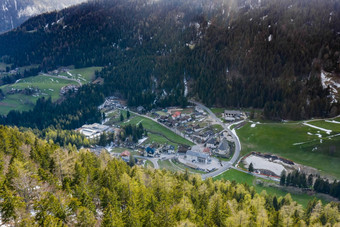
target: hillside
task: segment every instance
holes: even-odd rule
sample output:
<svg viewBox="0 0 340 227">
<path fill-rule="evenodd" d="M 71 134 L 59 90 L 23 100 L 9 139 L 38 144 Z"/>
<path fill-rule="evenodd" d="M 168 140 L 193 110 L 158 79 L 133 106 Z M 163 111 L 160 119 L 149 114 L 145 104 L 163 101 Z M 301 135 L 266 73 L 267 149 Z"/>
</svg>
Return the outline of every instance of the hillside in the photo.
<svg viewBox="0 0 340 227">
<path fill-rule="evenodd" d="M 85 150 L 77 151 L 75 147 L 70 146 L 66 149 L 39 139 L 30 131 L 20 132 L 15 128 L 9 128 L 1 126 L 0 155 L 1 167 L 0 171 L 1 215 L 1 224 L 16 225 L 65 226 L 179 226 L 242 226 L 315 225 L 337 225 L 340 221 L 339 204 L 331 203 L 324 206 L 316 200 L 311 201 L 305 210 L 288 196 L 276 198 L 265 193 L 257 194 L 253 187 L 224 181 L 201 180 L 199 176 L 177 173 L 173 173 L 135 166 L 131 168 L 124 162 L 110 157 L 108 153 L 104 152 L 98 156 Z"/>
<path fill-rule="evenodd" d="M 3 0 L 0 5 L 0 18 L 1 22 L 0 27 L 0 33 L 8 31 L 17 27 L 18 26 L 30 17 L 46 12 L 63 9 L 69 6 L 83 2 L 83 0 L 53 0 L 55 1 L 47 0 L 38 0 L 40 1 L 34 0 Z"/>
<path fill-rule="evenodd" d="M 226 1 L 219 0 L 213 1 L 190 0 L 176 1 L 107 1 L 91 2 L 57 12 L 41 15 L 31 19 L 15 30 L 0 36 L 0 55 L 3 61 L 15 67 L 24 65 L 39 64 L 44 71 L 73 64 L 77 67 L 100 65 L 107 66 L 97 76 L 104 78 L 104 84 L 100 90 L 106 96 L 118 93 L 125 98 L 130 106 L 142 105 L 148 108 L 156 106 L 186 105 L 187 98 L 196 98 L 210 106 L 249 107 L 264 109 L 264 117 L 273 120 L 290 119 L 307 119 L 313 117 L 331 117 L 340 113 L 339 103 L 331 89 L 321 83 L 321 70 L 331 74 L 335 81 L 339 76 L 340 11 L 338 1 L 308 0 Z M 186 98 L 185 90 L 190 91 Z"/>
</svg>

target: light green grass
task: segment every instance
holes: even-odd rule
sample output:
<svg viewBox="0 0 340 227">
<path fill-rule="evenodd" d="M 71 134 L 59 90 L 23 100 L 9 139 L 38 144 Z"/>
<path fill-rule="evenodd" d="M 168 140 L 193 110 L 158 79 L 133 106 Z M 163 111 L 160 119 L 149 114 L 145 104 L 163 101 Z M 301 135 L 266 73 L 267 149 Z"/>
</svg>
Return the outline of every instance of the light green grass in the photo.
<svg viewBox="0 0 340 227">
<path fill-rule="evenodd" d="M 236 132 L 241 140 L 242 148 L 242 156 L 253 151 L 264 153 L 271 153 L 276 154 L 299 163 L 319 169 L 322 174 L 330 175 L 340 179 L 340 137 L 327 138 L 329 135 L 322 131 L 306 126 L 301 123 L 288 123 L 290 124 L 279 123 L 258 124 L 255 128 L 250 128 L 250 122 Z M 330 149 L 335 146 L 335 150 L 336 150 L 334 154 L 330 154 Z M 322 135 L 322 143 L 316 134 L 318 133 Z M 314 134 L 308 136 L 308 132 Z M 317 150 L 312 151 L 316 146 Z M 336 132 L 332 132 L 333 136 Z"/>
<path fill-rule="evenodd" d="M 225 180 L 234 181 L 238 183 L 245 183 L 251 186 L 254 186 L 257 193 L 261 193 L 264 189 L 269 195 L 275 195 L 279 197 L 283 197 L 289 193 L 283 189 L 275 187 L 257 185 L 256 182 L 257 177 L 235 170 L 236 169 L 232 169 L 228 171 L 227 171 L 220 175 L 214 178 L 214 180 Z M 293 200 L 305 207 L 307 206 L 308 202 L 314 198 L 314 196 L 309 196 L 308 194 L 295 192 L 297 193 L 290 193 Z M 324 203 L 326 203 L 326 201 L 320 197 L 316 198 L 319 199 Z M 265 180 L 261 179 L 261 181 L 267 182 L 267 183 L 272 181 L 270 181 Z M 272 184 L 274 184 L 273 181 Z"/>
<path fill-rule="evenodd" d="M 0 114 L 6 114 L 12 110 L 25 111 L 33 108 L 37 99 L 43 97 L 51 97 L 53 101 L 55 101 L 60 98 L 60 89 L 65 86 L 72 84 L 77 85 L 78 83 L 64 79 L 57 79 L 52 77 L 40 75 L 39 76 L 31 77 L 20 80 L 18 83 L 14 84 L 1 86 L 0 89 L 2 89 L 5 94 L 12 89 L 19 89 L 23 90 L 26 88 L 35 88 L 39 89 L 39 93 L 34 95 L 25 95 L 20 93 L 8 95 L 0 102 Z"/>
<path fill-rule="evenodd" d="M 334 131 L 332 132 L 334 133 L 340 133 L 340 124 L 327 122 L 324 120 L 317 120 L 319 121 L 314 121 L 308 122 L 309 124 L 319 127 L 330 130 Z"/>
<path fill-rule="evenodd" d="M 67 85 L 79 85 L 78 82 L 53 76 L 37 75 L 39 76 L 30 77 L 22 79 L 17 83 L 8 85 L 1 86 L 0 89 L 2 89 L 5 94 L 12 89 L 19 89 L 23 90 L 26 88 L 36 88 L 40 90 L 38 94 L 28 96 L 23 94 L 19 94 L 7 95 L 4 100 L 0 101 L 0 114 L 6 115 L 9 111 L 14 110 L 21 111 L 25 111 L 29 110 L 33 108 L 38 98 L 45 97 L 51 97 L 53 102 L 60 98 L 60 92 L 61 88 Z M 92 81 L 95 71 L 99 71 L 103 67 L 87 67 L 89 68 L 73 69 L 69 71 L 75 76 L 73 77 L 69 76 L 67 73 L 63 73 L 63 75 L 71 79 L 78 79 L 82 84 Z M 32 64 L 31 66 L 22 67 L 20 70 L 26 70 L 37 66 Z"/>
<path fill-rule="evenodd" d="M 112 149 L 111 153 L 112 152 L 115 153 L 119 153 L 119 154 L 125 151 L 126 150 L 127 150 L 131 153 L 129 154 L 136 155 L 140 155 L 139 153 L 133 150 L 126 148 L 117 147 L 117 148 Z"/>
<path fill-rule="evenodd" d="M 1 62 L 0 63 L 0 71 L 5 71 L 6 69 L 6 67 L 11 67 L 11 65 Z"/>
<path fill-rule="evenodd" d="M 156 113 L 160 116 L 168 116 L 169 114 L 165 112 L 161 111 L 157 111 Z"/>
<path fill-rule="evenodd" d="M 151 133 L 148 133 L 148 139 L 143 143 L 146 144 L 154 143 L 163 144 L 169 144 L 174 146 L 177 151 L 178 145 L 177 143 L 174 143 L 170 141 L 164 137 L 163 136 Z"/>
<path fill-rule="evenodd" d="M 215 133 L 218 132 L 218 133 L 222 131 L 223 131 L 223 127 L 221 125 L 217 124 L 213 125 L 212 126 L 212 127 Z"/>
<path fill-rule="evenodd" d="M 174 172 L 181 171 L 181 169 L 177 168 L 168 160 L 163 160 L 165 161 L 159 160 L 158 159 L 158 164 L 160 169 L 164 169 Z"/>
<path fill-rule="evenodd" d="M 140 123 L 142 123 L 143 127 L 149 132 L 154 133 L 159 133 L 163 135 L 164 137 L 173 142 L 175 141 L 176 143 L 181 144 L 189 145 L 190 146 L 194 144 L 189 141 L 176 134 L 170 130 L 159 124 L 147 118 L 141 116 L 137 116 L 132 118 L 131 118 L 127 121 L 126 121 L 121 125 L 128 125 L 126 124 L 136 125 Z"/>
<path fill-rule="evenodd" d="M 147 160 L 146 161 L 144 166 L 146 167 L 150 167 L 149 166 L 153 168 L 154 168 L 154 165 L 151 161 Z"/>
<path fill-rule="evenodd" d="M 38 98 L 21 94 L 15 94 L 13 95 L 7 96 L 4 100 L 0 101 L 0 114 L 6 115 L 9 111 L 13 110 L 20 111 L 27 111 L 33 108 Z"/>
<path fill-rule="evenodd" d="M 244 173 L 236 170 L 234 169 L 230 169 L 222 174 L 215 177 L 214 180 L 221 180 L 223 179 L 231 181 L 235 181 L 238 183 L 245 183 L 249 185 L 253 185 L 253 181 L 255 178 L 255 177 L 249 174 Z"/>
<path fill-rule="evenodd" d="M 222 113 L 224 113 L 225 108 L 211 108 L 211 111 L 218 117 L 222 117 Z"/>
<path fill-rule="evenodd" d="M 194 108 L 184 108 L 181 112 L 181 113 L 186 114 L 192 114 L 194 110 Z"/>
<path fill-rule="evenodd" d="M 64 72 L 59 74 L 60 75 L 65 76 L 72 79 L 78 79 L 81 83 L 85 83 L 90 82 L 94 79 L 95 73 L 95 71 L 99 71 L 103 68 L 101 67 L 86 67 L 88 68 L 73 69 L 69 70 L 70 76 L 68 73 Z"/>
<path fill-rule="evenodd" d="M 158 160 L 158 162 L 160 169 L 164 169 L 168 170 L 172 172 L 185 172 L 187 169 L 189 173 L 193 174 L 200 173 L 204 173 L 201 171 L 195 170 L 188 167 L 180 163 L 173 163 L 169 161 L 171 160 Z"/>
</svg>

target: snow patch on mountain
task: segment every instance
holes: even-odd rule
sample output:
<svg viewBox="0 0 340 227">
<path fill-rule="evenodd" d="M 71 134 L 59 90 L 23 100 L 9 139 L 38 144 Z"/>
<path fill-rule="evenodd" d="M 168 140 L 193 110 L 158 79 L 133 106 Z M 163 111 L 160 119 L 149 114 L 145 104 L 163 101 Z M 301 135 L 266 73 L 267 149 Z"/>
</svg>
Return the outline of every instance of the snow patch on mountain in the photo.
<svg viewBox="0 0 340 227">
<path fill-rule="evenodd" d="M 337 103 L 339 98 L 339 95 L 340 83 L 338 82 L 332 77 L 331 73 L 328 73 L 323 70 L 321 72 L 321 82 L 324 89 L 325 89 L 328 87 L 330 88 L 330 92 L 332 100 L 332 103 Z"/>
</svg>

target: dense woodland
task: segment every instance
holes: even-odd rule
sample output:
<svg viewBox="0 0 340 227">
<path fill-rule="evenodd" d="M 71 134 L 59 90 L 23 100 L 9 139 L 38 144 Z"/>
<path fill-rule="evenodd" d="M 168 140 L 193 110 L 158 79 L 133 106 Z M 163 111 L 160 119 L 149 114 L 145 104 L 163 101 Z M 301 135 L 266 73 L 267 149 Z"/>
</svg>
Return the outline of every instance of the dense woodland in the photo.
<svg viewBox="0 0 340 227">
<path fill-rule="evenodd" d="M 305 189 L 312 189 L 316 192 L 328 194 L 338 199 L 340 199 L 340 182 L 335 180 L 334 182 L 329 182 L 329 180 L 320 178 L 320 176 L 314 176 L 311 174 L 307 176 L 306 174 L 302 172 L 295 171 L 293 172 L 288 174 L 284 173 L 281 175 L 280 181 L 280 185 L 285 186 L 290 186 L 297 187 Z"/>
<path fill-rule="evenodd" d="M 324 70 L 336 76 L 340 73 L 339 59 L 340 55 L 340 5 L 338 0 L 304 0 L 224 1 L 220 0 L 210 1 L 196 0 L 148 1 L 103 0 L 91 2 L 63 10 L 34 17 L 15 30 L 0 36 L 0 55 L 2 60 L 15 66 L 39 64 L 42 70 L 50 70 L 59 66 L 72 65 L 79 67 L 98 65 L 106 67 L 96 76 L 104 78 L 104 83 L 99 90 L 90 86 L 86 89 L 97 91 L 77 95 L 70 102 L 49 107 L 64 111 L 55 111 L 50 116 L 41 105 L 52 105 L 41 99 L 33 111 L 21 114 L 12 111 L 7 118 L 3 118 L 2 123 L 36 126 L 40 128 L 57 124 L 69 128 L 97 117 L 85 115 L 86 108 L 93 109 L 99 100 L 91 95 L 105 96 L 119 94 L 126 98 L 130 106 L 144 105 L 147 109 L 156 106 L 187 105 L 184 80 L 188 81 L 189 98 L 198 99 L 211 106 L 264 108 L 264 118 L 273 119 L 305 119 L 313 117 L 329 117 L 340 113 L 339 103 L 331 102 L 329 89 L 323 89 L 320 82 L 320 71 Z M 75 101 L 85 95 L 88 100 L 86 107 L 77 105 Z M 31 116 L 46 115 L 44 123 L 37 122 Z M 80 113 L 75 114 L 76 107 Z"/>
<path fill-rule="evenodd" d="M 202 181 L 199 175 L 188 175 L 188 173 L 173 173 L 163 170 L 146 169 L 138 166 L 130 167 L 124 162 L 113 158 L 105 152 L 98 156 L 85 150 L 78 151 L 74 148 L 61 148 L 56 144 L 39 139 L 30 131 L 21 132 L 17 129 L 0 126 L 0 192 L 1 196 L 0 207 L 2 224 L 29 226 L 92 226 L 96 225 L 107 226 L 256 226 L 329 225 L 340 224 L 339 204 L 331 203 L 324 206 L 318 201 L 312 200 L 305 210 L 288 196 L 277 198 L 264 193 L 257 194 L 254 188 L 233 182 L 217 181 L 210 179 Z"/>
<path fill-rule="evenodd" d="M 62 129 L 73 129 L 78 128 L 87 123 L 91 123 L 98 122 L 102 119 L 102 115 L 97 107 L 104 101 L 104 95 L 101 91 L 100 86 L 92 85 L 87 85 L 80 87 L 80 88 L 77 94 L 69 93 L 62 102 L 54 103 L 50 99 L 42 98 L 38 100 L 33 110 L 25 112 L 12 111 L 6 116 L 0 116 L 0 124 L 9 124 L 18 126 L 42 129 L 52 126 Z"/>
</svg>

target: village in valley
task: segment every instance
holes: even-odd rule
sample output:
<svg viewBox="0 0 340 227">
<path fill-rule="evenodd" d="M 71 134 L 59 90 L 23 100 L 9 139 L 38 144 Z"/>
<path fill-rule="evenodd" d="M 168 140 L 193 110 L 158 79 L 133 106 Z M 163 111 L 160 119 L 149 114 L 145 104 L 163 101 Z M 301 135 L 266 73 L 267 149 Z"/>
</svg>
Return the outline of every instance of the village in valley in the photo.
<svg viewBox="0 0 340 227">
<path fill-rule="evenodd" d="M 202 174 L 202 178 L 215 177 L 232 168 L 265 178 L 277 181 L 283 171 L 291 172 L 302 166 L 291 161 L 274 155 L 269 155 L 254 152 L 240 158 L 240 142 L 234 130 L 244 126 L 249 119 L 249 113 L 244 111 L 223 109 L 217 116 L 200 104 L 192 103 L 192 105 L 185 108 L 172 107 L 147 111 L 144 107 L 140 106 L 130 110 L 122 99 L 115 97 L 108 97 L 103 104 L 98 107 L 102 113 L 102 122 L 83 125 L 78 131 L 92 141 L 98 141 L 90 149 L 98 155 L 104 151 L 109 152 L 113 157 L 120 158 L 129 164 L 134 164 L 169 170 Z M 125 130 L 132 131 L 131 127 L 142 131 L 137 138 Z M 255 168 L 253 172 L 248 171 L 250 165 Z"/>
<path fill-rule="evenodd" d="M 164 161 L 165 163 L 172 166 L 174 170 L 185 171 L 185 169 L 197 173 L 203 173 L 214 172 L 227 164 L 231 159 L 235 151 L 235 141 L 229 130 L 226 130 L 214 119 L 205 111 L 197 105 L 193 105 L 186 108 L 178 108 L 154 109 L 150 111 L 146 111 L 144 107 L 140 106 L 134 109 L 128 109 L 122 100 L 115 97 L 108 97 L 105 101 L 99 108 L 103 114 L 103 122 L 83 126 L 77 130 L 89 139 L 95 139 L 100 140 L 102 136 L 112 134 L 115 139 L 102 146 L 96 146 L 91 149 L 98 154 L 103 150 L 110 152 L 114 156 L 120 158 L 130 163 L 132 156 L 134 162 L 142 165 L 148 163 L 155 168 L 161 168 Z M 130 124 L 142 125 L 146 132 L 141 138 L 134 142 L 131 138 L 127 138 L 124 142 L 118 139 L 123 127 Z M 248 116 L 245 112 L 230 110 L 225 110 L 221 119 L 227 124 L 244 121 Z"/>
</svg>

